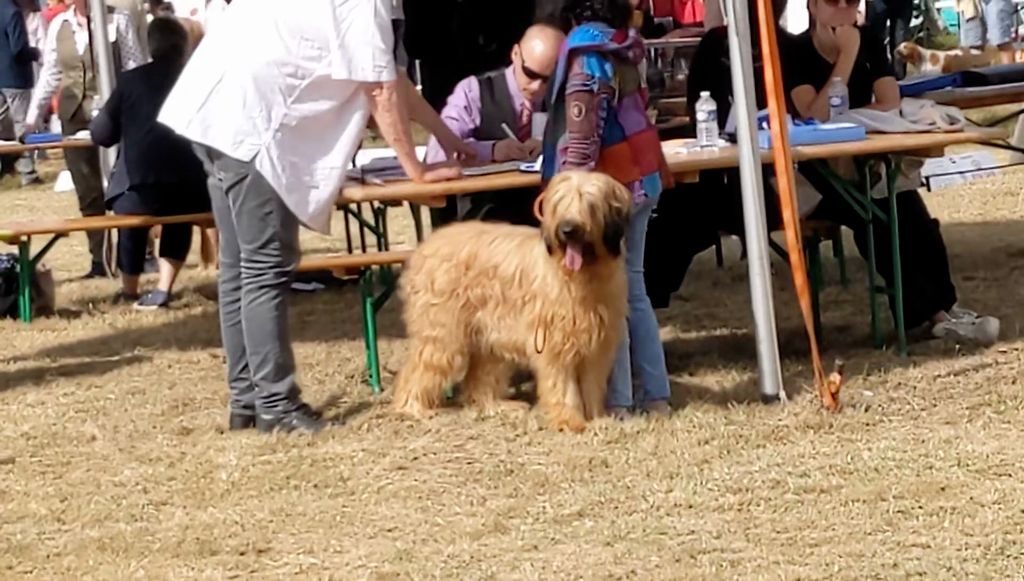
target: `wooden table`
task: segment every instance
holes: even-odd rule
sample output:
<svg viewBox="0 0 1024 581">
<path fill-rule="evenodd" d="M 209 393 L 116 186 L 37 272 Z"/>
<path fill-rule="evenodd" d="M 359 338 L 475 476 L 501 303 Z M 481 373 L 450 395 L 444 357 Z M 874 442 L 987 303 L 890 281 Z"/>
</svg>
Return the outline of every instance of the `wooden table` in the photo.
<svg viewBox="0 0 1024 581">
<path fill-rule="evenodd" d="M 57 142 L 34 144 L 10 144 L 0 145 L 0 154 L 25 154 L 23 153 L 42 150 L 65 149 L 86 148 L 95 147 L 91 140 L 81 139 L 67 139 Z"/>
<path fill-rule="evenodd" d="M 999 129 L 973 129 L 968 131 L 953 133 L 891 134 L 871 134 L 865 141 L 793 147 L 793 160 L 797 162 L 832 158 L 886 154 L 900 154 L 927 157 L 942 156 L 945 148 L 952 145 L 972 143 L 986 143 L 1006 138 L 1006 132 Z M 539 187 L 540 175 L 535 173 L 507 172 L 483 176 L 465 177 L 455 181 L 433 183 L 395 182 L 381 186 L 375 185 L 352 184 L 343 188 L 339 203 L 378 201 L 384 202 L 407 201 L 419 203 L 431 203 L 441 197 L 527 187 Z M 735 168 L 739 166 L 739 150 L 735 145 L 711 150 L 683 149 L 693 140 L 671 140 L 662 143 L 670 170 L 683 181 L 690 181 L 703 170 Z M 771 163 L 771 150 L 761 150 L 761 163 Z"/>
<path fill-rule="evenodd" d="M 987 143 L 1006 138 L 1006 132 L 999 129 L 972 129 L 966 132 L 914 134 L 872 134 L 864 141 L 793 147 L 793 162 L 815 163 L 845 198 L 864 219 L 870 237 L 875 220 L 891 228 L 894 277 L 892 287 L 882 289 L 887 294 L 892 294 L 896 308 L 895 321 L 900 355 L 906 355 L 908 350 L 903 311 L 902 280 L 900 261 L 898 217 L 896 213 L 884 213 L 872 201 L 871 194 L 856 180 L 850 181 L 831 172 L 827 163 L 828 159 L 852 157 L 863 159 L 879 158 L 891 168 L 895 157 L 903 156 L 926 157 L 942 156 L 947 146 L 971 143 Z M 448 196 L 540 185 L 540 175 L 510 172 L 488 176 L 470 177 L 450 182 L 427 184 L 400 182 L 382 186 L 355 185 L 344 188 L 340 197 L 340 202 L 399 201 L 419 202 Z M 688 147 L 692 140 L 673 140 L 662 144 L 670 170 L 682 181 L 691 181 L 703 170 L 735 168 L 739 165 L 739 150 L 735 145 L 711 150 L 695 150 Z M 869 278 L 872 334 L 879 349 L 883 343 L 878 321 L 876 294 L 879 288 L 874 284 L 875 258 L 873 248 L 869 253 Z M 888 182 L 889 207 L 895 209 L 895 180 Z M 771 150 L 760 150 L 761 163 L 771 163 Z M 819 326 L 819 317 L 816 313 L 814 325 Z"/>
</svg>

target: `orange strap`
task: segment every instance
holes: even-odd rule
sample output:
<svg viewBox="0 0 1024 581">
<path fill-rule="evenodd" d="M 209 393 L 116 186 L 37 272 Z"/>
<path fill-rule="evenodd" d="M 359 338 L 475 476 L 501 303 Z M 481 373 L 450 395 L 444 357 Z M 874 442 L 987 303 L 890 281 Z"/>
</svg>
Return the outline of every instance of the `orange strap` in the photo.
<svg viewBox="0 0 1024 581">
<path fill-rule="evenodd" d="M 813 321 L 812 300 L 802 246 L 799 218 L 795 193 L 793 165 L 785 119 L 786 109 L 776 33 L 776 23 L 770 0 L 757 0 L 761 48 L 764 61 L 764 73 L 771 131 L 773 160 L 792 276 L 809 340 L 816 388 L 825 408 L 834 411 L 838 409 L 838 384 L 834 394 L 826 382 Z"/>
</svg>

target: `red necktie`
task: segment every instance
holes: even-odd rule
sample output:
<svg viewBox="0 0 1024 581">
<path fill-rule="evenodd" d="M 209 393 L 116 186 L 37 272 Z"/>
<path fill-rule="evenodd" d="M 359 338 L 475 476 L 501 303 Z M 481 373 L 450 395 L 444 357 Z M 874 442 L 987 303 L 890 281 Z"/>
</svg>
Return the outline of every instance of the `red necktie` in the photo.
<svg viewBox="0 0 1024 581">
<path fill-rule="evenodd" d="M 519 112 L 519 123 L 516 134 L 520 141 L 524 142 L 532 137 L 532 104 L 528 101 L 525 100 Z"/>
</svg>

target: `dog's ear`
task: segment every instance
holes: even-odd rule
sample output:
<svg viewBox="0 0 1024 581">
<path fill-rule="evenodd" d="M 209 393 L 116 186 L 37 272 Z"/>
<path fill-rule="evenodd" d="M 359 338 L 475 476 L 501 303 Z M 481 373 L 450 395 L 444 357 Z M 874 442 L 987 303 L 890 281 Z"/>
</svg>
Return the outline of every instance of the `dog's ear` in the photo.
<svg viewBox="0 0 1024 581">
<path fill-rule="evenodd" d="M 609 211 L 605 218 L 604 230 L 602 242 L 609 256 L 616 258 L 622 254 L 623 250 L 623 242 L 628 224 L 629 218 L 629 210 L 610 206 Z"/>
</svg>

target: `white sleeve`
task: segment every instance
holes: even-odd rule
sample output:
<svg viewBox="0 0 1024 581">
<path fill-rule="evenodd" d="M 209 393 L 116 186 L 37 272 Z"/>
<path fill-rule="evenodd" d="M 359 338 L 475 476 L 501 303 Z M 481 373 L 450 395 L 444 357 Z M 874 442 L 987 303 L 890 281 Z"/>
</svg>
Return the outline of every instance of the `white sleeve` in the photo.
<svg viewBox="0 0 1024 581">
<path fill-rule="evenodd" d="M 370 83 L 392 81 L 397 77 L 394 59 L 394 36 L 392 28 L 392 0 L 332 0 L 332 8 L 330 38 L 334 39 L 330 46 L 331 76 L 336 79 Z"/>
<path fill-rule="evenodd" d="M 38 122 L 41 111 L 57 90 L 62 79 L 62 72 L 57 63 L 57 34 L 63 21 L 58 17 L 52 22 L 47 31 L 46 39 L 42 48 L 43 61 L 38 80 L 33 91 L 29 109 L 26 116 L 26 124 L 34 125 Z"/>
</svg>

